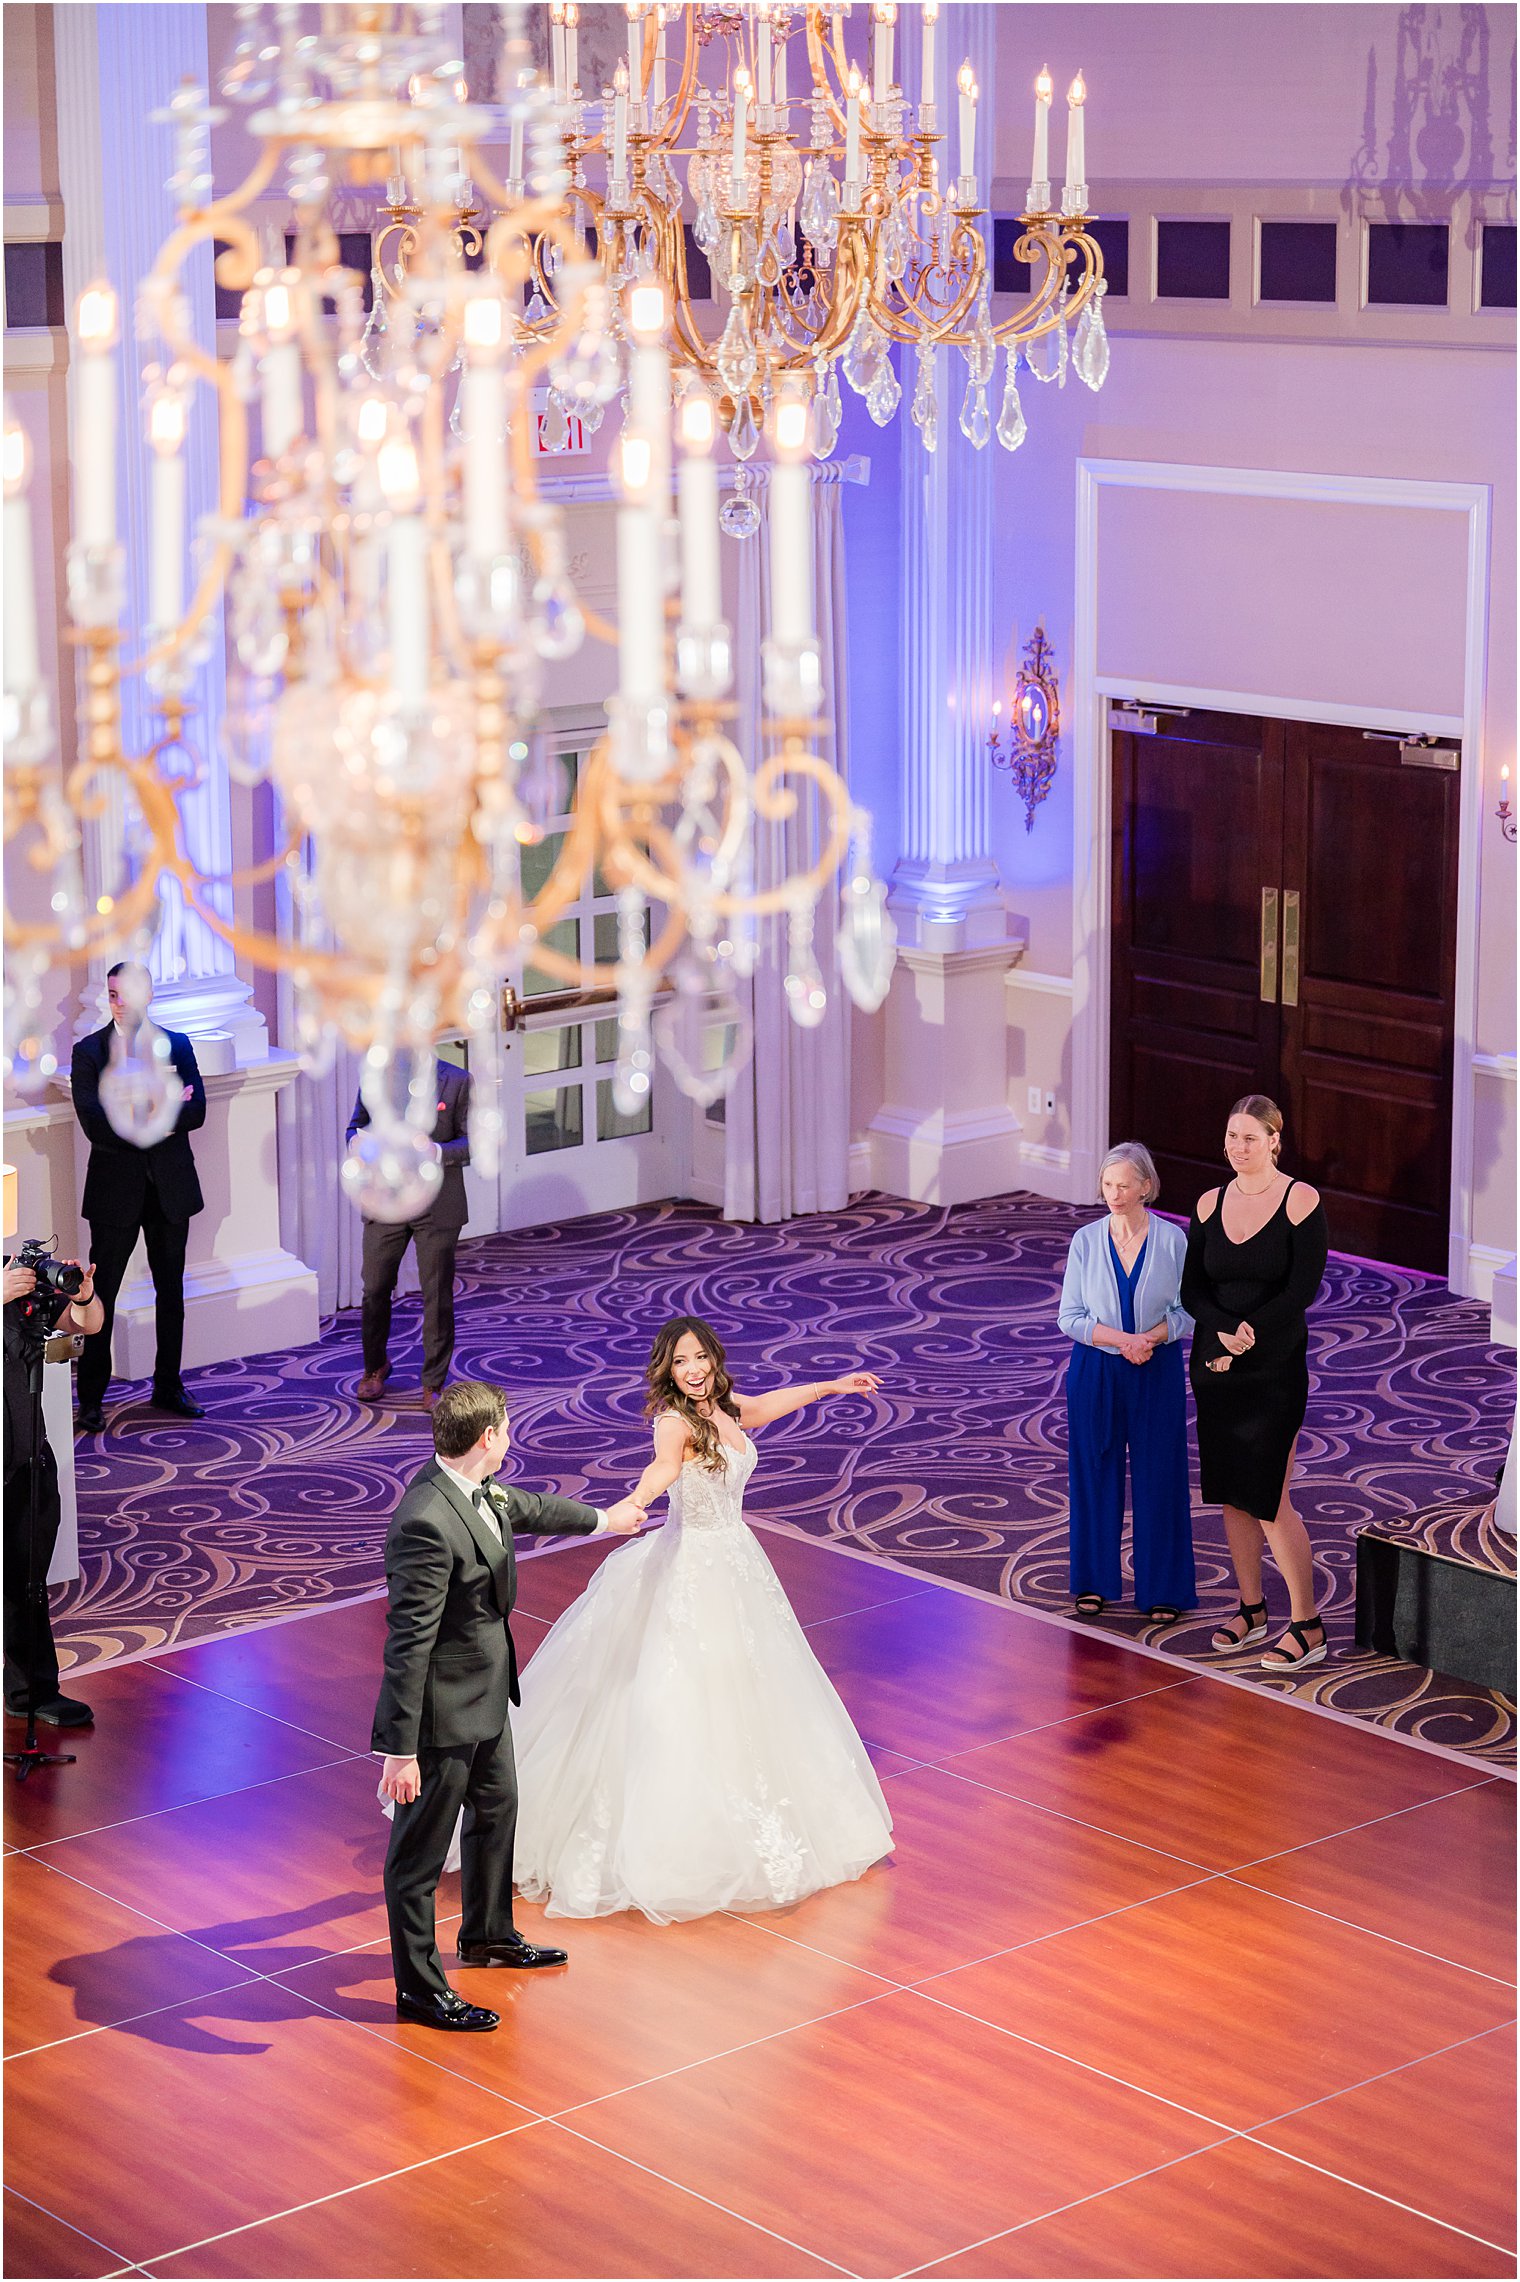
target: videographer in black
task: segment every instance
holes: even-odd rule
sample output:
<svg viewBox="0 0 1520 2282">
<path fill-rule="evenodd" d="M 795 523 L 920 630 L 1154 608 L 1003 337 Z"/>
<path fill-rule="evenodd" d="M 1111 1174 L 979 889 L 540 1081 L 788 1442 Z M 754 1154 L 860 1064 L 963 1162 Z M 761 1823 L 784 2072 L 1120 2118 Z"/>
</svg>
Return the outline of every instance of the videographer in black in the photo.
<svg viewBox="0 0 1520 2282">
<path fill-rule="evenodd" d="M 32 1383 L 49 1338 L 99 1332 L 105 1317 L 90 1267 L 49 1257 L 43 1245 L 32 1239 L 4 1264 L 4 1372 L 3 1685 L 5 1713 L 66 1728 L 90 1725 L 94 1716 L 86 1704 L 61 1693 L 45 1583 L 61 1520 L 57 1462 L 46 1437 Z"/>
</svg>

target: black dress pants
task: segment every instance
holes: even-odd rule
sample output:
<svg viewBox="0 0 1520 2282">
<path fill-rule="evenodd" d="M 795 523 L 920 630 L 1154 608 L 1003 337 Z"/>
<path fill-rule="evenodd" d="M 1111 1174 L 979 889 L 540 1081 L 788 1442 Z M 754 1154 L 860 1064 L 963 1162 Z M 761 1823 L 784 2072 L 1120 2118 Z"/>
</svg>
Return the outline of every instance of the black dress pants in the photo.
<svg viewBox="0 0 1520 2282">
<path fill-rule="evenodd" d="M 426 1218 L 405 1223 L 364 1222 L 362 1255 L 363 1295 L 361 1326 L 363 1358 L 366 1374 L 382 1371 L 387 1364 L 394 1289 L 408 1243 L 414 1241 L 423 1308 L 424 1337 L 423 1386 L 441 1389 L 447 1378 L 455 1343 L 454 1278 L 459 1229 L 436 1227 Z"/>
<path fill-rule="evenodd" d="M 101 1407 L 111 1376 L 111 1345 L 115 1302 L 139 1233 L 143 1236 L 155 1291 L 156 1347 L 153 1383 L 156 1390 L 174 1394 L 181 1386 L 184 1316 L 183 1283 L 189 1221 L 166 1219 L 151 1183 L 147 1184 L 140 1217 L 126 1222 L 90 1222 L 90 1252 L 95 1271 L 94 1290 L 104 1306 L 105 1320 L 100 1331 L 86 1337 L 75 1377 L 78 1406 L 84 1410 Z"/>
<path fill-rule="evenodd" d="M 518 1795 L 511 1731 L 508 1726 L 493 1740 L 450 1748 L 426 1748 L 418 1753 L 423 1785 L 416 1801 L 395 1808 L 383 1879 L 397 1991 L 425 1998 L 449 1991 L 436 1943 L 436 1891 L 457 1819 L 463 1807 L 461 1945 L 505 1941 L 514 1938 L 512 1874 Z"/>
<path fill-rule="evenodd" d="M 32 1463 L 23 1461 L 5 1475 L 4 1491 L 3 1687 L 7 1707 L 24 1713 L 32 1699 L 43 1705 L 59 1694 L 59 1669 L 45 1590 L 39 1596 L 29 1592 L 31 1569 L 30 1494 L 34 1463 L 39 1504 L 35 1550 L 36 1574 L 45 1580 L 60 1526 L 61 1512 L 56 1459 L 45 1443 L 40 1458 Z"/>
</svg>

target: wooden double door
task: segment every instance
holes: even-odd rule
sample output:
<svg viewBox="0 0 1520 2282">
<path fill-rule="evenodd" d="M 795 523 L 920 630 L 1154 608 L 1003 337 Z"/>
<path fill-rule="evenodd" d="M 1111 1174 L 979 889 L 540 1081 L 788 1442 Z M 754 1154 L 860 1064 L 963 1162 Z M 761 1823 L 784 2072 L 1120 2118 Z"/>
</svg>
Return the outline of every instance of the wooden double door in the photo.
<svg viewBox="0 0 1520 2282">
<path fill-rule="evenodd" d="M 1402 758 L 1400 744 L 1352 729 L 1197 712 L 1157 718 L 1157 733 L 1113 733 L 1111 1135 L 1144 1141 L 1156 1158 L 1168 1207 L 1184 1210 L 1224 1173 L 1222 1139 L 1230 1104 L 1249 1091 L 1269 1094 L 1285 1112 L 1284 1165 L 1322 1190 L 1335 1249 L 1442 1274 L 1448 1257 L 1459 790 L 1453 755 Z"/>
</svg>

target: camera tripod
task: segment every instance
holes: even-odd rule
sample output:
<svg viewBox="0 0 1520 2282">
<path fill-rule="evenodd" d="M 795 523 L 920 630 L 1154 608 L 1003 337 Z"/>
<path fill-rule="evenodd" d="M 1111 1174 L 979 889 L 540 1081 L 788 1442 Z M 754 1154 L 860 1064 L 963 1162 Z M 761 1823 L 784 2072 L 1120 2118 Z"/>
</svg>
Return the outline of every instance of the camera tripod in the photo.
<svg viewBox="0 0 1520 2282">
<path fill-rule="evenodd" d="M 45 1366 L 46 1335 L 28 1338 L 25 1359 L 28 1395 L 31 1412 L 31 1452 L 29 1474 L 25 1604 L 27 1613 L 27 1648 L 30 1653 L 47 1627 L 47 1581 L 45 1568 L 40 1576 L 38 1556 L 41 1484 L 45 1431 L 43 1416 L 43 1373 Z M 29 1652 L 26 1735 L 21 1749 L 3 1753 L 5 1765 L 15 1767 L 17 1783 L 25 1782 L 35 1769 L 75 1763 L 75 1754 L 46 1752 L 37 1741 L 36 1688 L 31 1679 L 31 1656 Z"/>
</svg>

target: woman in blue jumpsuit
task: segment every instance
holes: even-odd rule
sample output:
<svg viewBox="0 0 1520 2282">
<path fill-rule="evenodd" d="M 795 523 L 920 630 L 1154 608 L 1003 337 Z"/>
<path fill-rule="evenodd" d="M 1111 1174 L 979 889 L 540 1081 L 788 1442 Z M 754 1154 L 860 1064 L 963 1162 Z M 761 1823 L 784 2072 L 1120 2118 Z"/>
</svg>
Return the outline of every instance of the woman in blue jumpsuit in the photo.
<svg viewBox="0 0 1520 2282">
<path fill-rule="evenodd" d="M 1143 1145 L 1128 1141 L 1109 1151 L 1099 1178 L 1108 1216 L 1077 1231 L 1070 1248 L 1059 1313 L 1060 1328 L 1075 1342 L 1067 1379 L 1070 1510 L 1070 1576 L 1078 1615 L 1091 1616 L 1122 1595 L 1121 1544 L 1125 1499 L 1126 1452 L 1132 1484 L 1134 1601 L 1156 1621 L 1171 1622 L 1196 1599 L 1186 1444 L 1186 1416 L 1182 1340 L 1192 1325 L 1178 1297 L 1187 1248 L 1183 1232 L 1149 1211 L 1160 1188 L 1153 1161 Z"/>
</svg>

